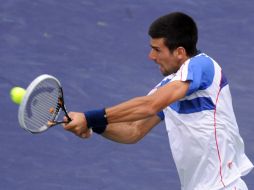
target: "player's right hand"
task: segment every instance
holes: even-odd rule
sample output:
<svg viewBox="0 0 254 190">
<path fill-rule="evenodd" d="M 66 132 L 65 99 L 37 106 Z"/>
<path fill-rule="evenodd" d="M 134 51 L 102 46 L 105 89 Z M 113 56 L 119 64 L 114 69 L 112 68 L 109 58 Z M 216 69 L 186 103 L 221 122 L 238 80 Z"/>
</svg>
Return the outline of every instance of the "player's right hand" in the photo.
<svg viewBox="0 0 254 190">
<path fill-rule="evenodd" d="M 63 125 L 64 129 L 75 134 L 76 135 L 81 138 L 89 138 L 91 136 L 92 132 L 92 130 L 87 127 L 87 122 L 84 113 L 78 112 L 69 112 L 68 114 L 72 121 Z M 68 121 L 66 117 L 64 117 L 64 121 Z"/>
</svg>

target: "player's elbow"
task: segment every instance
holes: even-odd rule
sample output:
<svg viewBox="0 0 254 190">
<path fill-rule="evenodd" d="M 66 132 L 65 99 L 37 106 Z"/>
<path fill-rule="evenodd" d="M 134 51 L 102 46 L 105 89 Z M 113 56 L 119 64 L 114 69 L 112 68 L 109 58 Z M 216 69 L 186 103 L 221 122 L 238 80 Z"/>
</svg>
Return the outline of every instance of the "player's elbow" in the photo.
<svg viewBox="0 0 254 190">
<path fill-rule="evenodd" d="M 134 144 L 138 143 L 140 139 L 135 139 L 135 140 L 125 143 L 126 144 Z"/>
<path fill-rule="evenodd" d="M 143 126 L 138 123 L 134 123 L 130 124 L 130 125 L 132 129 L 132 131 L 130 134 L 129 132 L 128 139 L 123 143 L 128 144 L 135 144 L 139 142 L 145 135 L 144 130 L 143 131 L 144 126 Z"/>
<path fill-rule="evenodd" d="M 139 142 L 142 138 L 143 136 L 140 130 L 136 128 L 135 129 L 130 135 L 129 133 L 129 137 L 124 141 L 121 143 L 128 144 L 135 144 Z"/>
<path fill-rule="evenodd" d="M 154 106 L 151 106 L 149 110 L 148 111 L 150 116 L 156 115 L 160 110 L 158 110 L 160 109 Z"/>
<path fill-rule="evenodd" d="M 162 106 L 160 101 L 156 98 L 152 96 L 149 96 L 149 101 L 147 101 L 147 105 L 145 109 L 145 112 L 150 116 L 156 115 L 159 112 L 163 109 L 163 106 Z"/>
<path fill-rule="evenodd" d="M 156 115 L 161 109 L 160 107 L 155 104 L 151 104 L 146 108 L 145 112 L 150 116 Z"/>
</svg>

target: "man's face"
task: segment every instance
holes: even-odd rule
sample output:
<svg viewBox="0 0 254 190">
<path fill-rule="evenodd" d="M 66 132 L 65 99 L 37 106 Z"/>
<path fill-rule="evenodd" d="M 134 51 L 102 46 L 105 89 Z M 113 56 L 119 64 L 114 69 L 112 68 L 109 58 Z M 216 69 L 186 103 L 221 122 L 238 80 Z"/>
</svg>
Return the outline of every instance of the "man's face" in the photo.
<svg viewBox="0 0 254 190">
<path fill-rule="evenodd" d="M 164 38 L 158 38 L 154 39 L 151 39 L 150 42 L 151 50 L 149 54 L 149 58 L 159 65 L 159 68 L 163 76 L 167 76 L 173 73 L 177 72 L 181 65 L 181 60 L 180 60 L 178 55 L 177 50 L 175 50 L 172 52 L 170 52 L 166 45 L 165 47 L 164 40 Z"/>
</svg>

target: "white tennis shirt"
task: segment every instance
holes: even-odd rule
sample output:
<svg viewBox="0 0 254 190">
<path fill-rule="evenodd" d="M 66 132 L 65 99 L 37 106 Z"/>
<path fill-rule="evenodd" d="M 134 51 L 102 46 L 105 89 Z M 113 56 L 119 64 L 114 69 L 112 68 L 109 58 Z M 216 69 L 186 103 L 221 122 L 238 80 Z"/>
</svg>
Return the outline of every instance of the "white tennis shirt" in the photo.
<svg viewBox="0 0 254 190">
<path fill-rule="evenodd" d="M 186 81 L 190 81 L 190 86 L 186 97 L 170 105 L 164 109 L 165 121 L 172 153 L 180 179 L 182 190 L 218 190 L 226 186 L 241 176 L 246 175 L 253 167 L 253 165 L 244 153 L 244 143 L 239 133 L 238 126 L 235 118 L 229 86 L 226 78 L 222 71 L 221 67 L 211 58 L 205 54 L 202 53 L 187 60 L 176 73 L 166 77 L 154 88 L 156 89 L 170 82 L 177 80 Z"/>
</svg>

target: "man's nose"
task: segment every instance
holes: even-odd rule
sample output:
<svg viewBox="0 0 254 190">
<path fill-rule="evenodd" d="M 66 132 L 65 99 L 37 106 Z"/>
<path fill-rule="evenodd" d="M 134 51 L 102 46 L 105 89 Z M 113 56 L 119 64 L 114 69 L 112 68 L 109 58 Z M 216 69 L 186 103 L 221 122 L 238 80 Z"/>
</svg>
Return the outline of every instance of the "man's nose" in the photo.
<svg viewBox="0 0 254 190">
<path fill-rule="evenodd" d="M 152 49 L 149 54 L 149 56 L 148 54 L 149 59 L 154 60 L 156 59 L 156 55 L 154 50 Z"/>
</svg>

